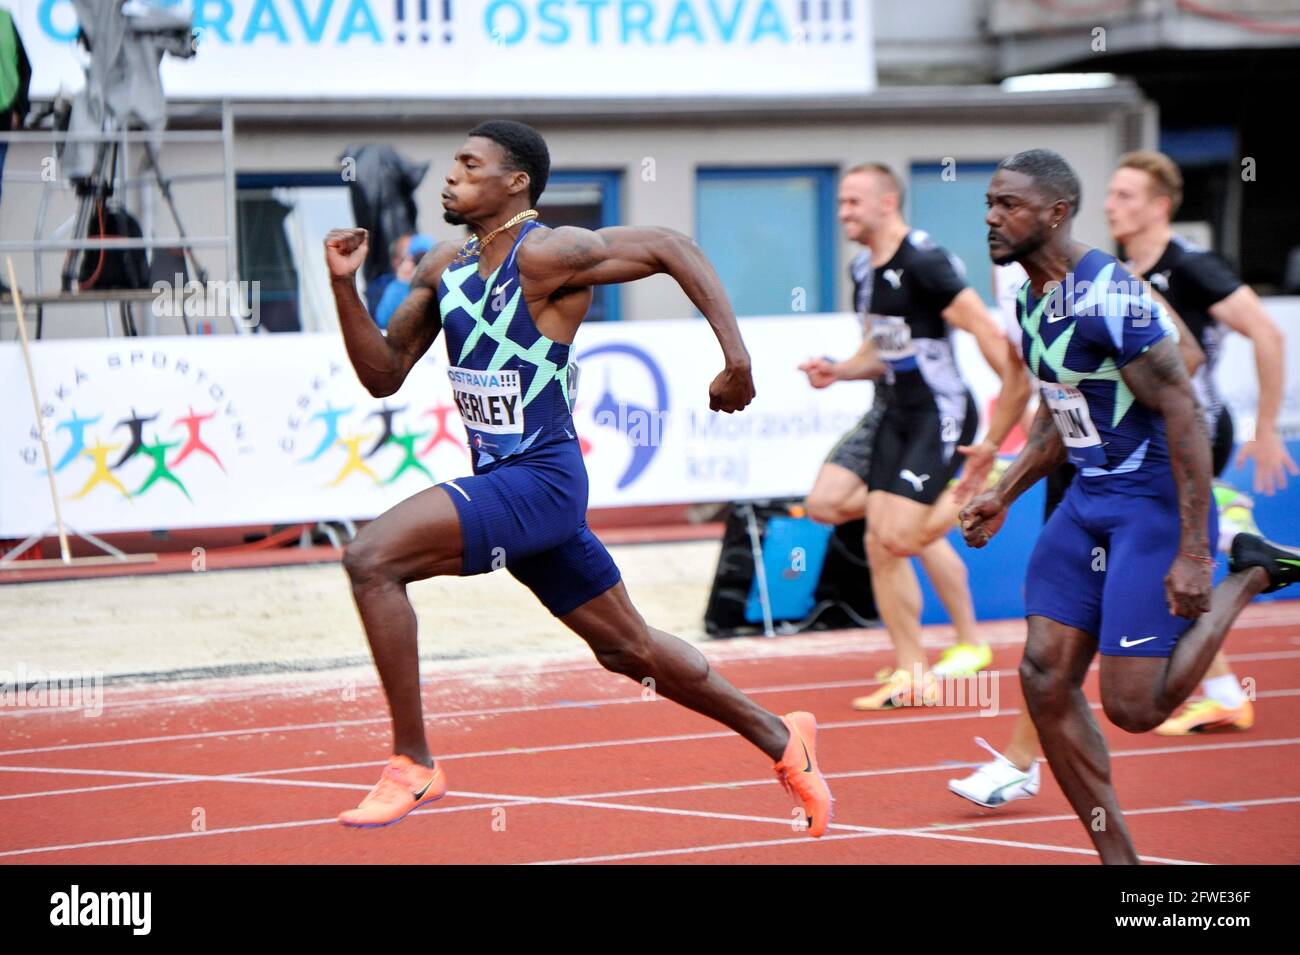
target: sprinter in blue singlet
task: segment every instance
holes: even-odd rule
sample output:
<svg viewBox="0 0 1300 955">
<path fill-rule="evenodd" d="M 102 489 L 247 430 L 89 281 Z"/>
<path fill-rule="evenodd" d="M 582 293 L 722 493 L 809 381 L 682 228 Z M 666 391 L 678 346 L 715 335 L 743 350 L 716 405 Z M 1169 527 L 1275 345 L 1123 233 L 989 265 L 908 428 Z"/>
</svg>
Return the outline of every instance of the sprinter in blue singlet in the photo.
<svg viewBox="0 0 1300 955">
<path fill-rule="evenodd" d="M 445 330 L 452 389 L 469 437 L 474 474 L 419 492 L 367 525 L 347 550 L 344 564 L 392 713 L 395 747 L 382 778 L 357 808 L 340 814 L 339 822 L 356 828 L 388 825 L 447 792 L 446 775 L 430 754 L 422 722 L 415 615 L 405 593 L 406 583 L 439 575 L 475 575 L 503 567 L 532 590 L 549 610 L 588 642 L 601 664 L 731 728 L 773 758 L 777 777 L 797 798 L 812 836 L 821 836 L 830 821 L 831 798 L 816 760 L 816 722 L 808 712 L 773 715 L 733 688 L 692 645 L 647 625 L 630 602 L 612 558 L 586 525 L 587 477 L 571 417 L 578 377 L 570 347 L 590 304 L 593 285 L 616 284 L 664 273 L 675 280 L 712 326 L 721 347 L 725 366 L 709 387 L 711 410 L 734 413 L 755 397 L 749 358 L 719 277 L 694 241 L 663 228 L 550 229 L 538 222 L 535 206 L 546 184 L 550 164 L 548 147 L 535 129 L 507 120 L 478 125 L 457 153 L 442 193 L 445 220 L 469 227 L 469 239 L 445 242 L 424 256 L 407 297 L 381 334 L 356 293 L 355 274 L 367 251 L 364 229 L 333 230 L 325 239 L 326 253 L 346 348 L 362 383 L 374 396 L 392 395 L 439 334 Z"/>
<path fill-rule="evenodd" d="M 1159 725 L 1195 688 L 1238 614 L 1256 595 L 1300 579 L 1298 555 L 1247 533 L 1235 536 L 1228 578 L 1211 588 L 1216 517 L 1210 502 L 1211 452 L 1204 421 L 1168 320 L 1137 279 L 1108 254 L 1073 240 L 1070 229 L 1082 192 L 1077 175 L 1063 158 L 1051 150 L 1033 149 L 1006 158 L 988 186 L 988 246 L 993 264 L 1021 263 L 1030 277 L 1019 296 L 1023 359 L 1042 384 L 1043 399 L 1025 448 L 993 489 L 977 496 L 961 513 L 966 543 L 982 548 L 1002 525 L 1011 502 L 1067 458 L 1080 471 L 1043 530 L 1030 560 L 1024 584 L 1028 635 L 1020 673 L 1025 699 L 1054 775 L 1106 863 L 1138 862 L 1111 784 L 1107 748 L 1081 687 L 1100 648 L 1100 694 L 1105 713 L 1123 730 L 1142 733 Z"/>
</svg>

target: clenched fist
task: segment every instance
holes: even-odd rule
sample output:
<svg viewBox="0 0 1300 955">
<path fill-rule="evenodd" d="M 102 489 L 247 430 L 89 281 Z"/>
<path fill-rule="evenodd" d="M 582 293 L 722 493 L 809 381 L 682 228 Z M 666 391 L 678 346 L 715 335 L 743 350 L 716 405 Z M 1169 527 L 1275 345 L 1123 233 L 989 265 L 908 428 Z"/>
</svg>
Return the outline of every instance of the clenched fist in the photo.
<svg viewBox="0 0 1300 955">
<path fill-rule="evenodd" d="M 1200 559 L 1180 553 L 1175 558 L 1165 579 L 1167 603 L 1170 614 L 1192 620 L 1209 611 L 1211 604 L 1212 580 L 1214 565 L 1210 558 Z"/>
<path fill-rule="evenodd" d="M 1000 496 L 992 491 L 985 491 L 974 498 L 960 513 L 960 524 L 962 533 L 967 545 L 976 549 L 984 547 L 1003 525 L 1007 515 L 1006 507 Z"/>
<path fill-rule="evenodd" d="M 748 365 L 728 365 L 715 378 L 709 388 L 711 410 L 732 413 L 743 409 L 752 401 L 756 394 L 752 378 L 751 370 Z"/>
<path fill-rule="evenodd" d="M 324 242 L 327 265 L 332 278 L 351 278 L 365 261 L 368 251 L 368 231 L 360 228 L 332 229 L 326 236 Z"/>
</svg>

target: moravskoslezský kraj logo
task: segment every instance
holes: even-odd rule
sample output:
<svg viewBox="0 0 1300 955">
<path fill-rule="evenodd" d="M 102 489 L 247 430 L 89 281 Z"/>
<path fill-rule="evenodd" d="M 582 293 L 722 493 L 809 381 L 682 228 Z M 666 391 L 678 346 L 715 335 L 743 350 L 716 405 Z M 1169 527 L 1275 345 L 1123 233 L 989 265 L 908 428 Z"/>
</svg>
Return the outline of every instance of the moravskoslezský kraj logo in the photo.
<svg viewBox="0 0 1300 955">
<path fill-rule="evenodd" d="M 588 405 L 580 386 L 573 414 L 583 420 L 576 422 L 584 458 L 607 446 L 612 453 L 616 445 L 625 447 L 626 462 L 617 475 L 615 486 L 620 492 L 641 477 L 664 444 L 670 411 L 668 383 L 662 369 L 649 351 L 632 343 L 609 342 L 583 350 L 577 359 L 584 376 L 583 385 L 596 391 L 595 400 Z M 591 427 L 584 427 L 589 415 Z"/>
</svg>

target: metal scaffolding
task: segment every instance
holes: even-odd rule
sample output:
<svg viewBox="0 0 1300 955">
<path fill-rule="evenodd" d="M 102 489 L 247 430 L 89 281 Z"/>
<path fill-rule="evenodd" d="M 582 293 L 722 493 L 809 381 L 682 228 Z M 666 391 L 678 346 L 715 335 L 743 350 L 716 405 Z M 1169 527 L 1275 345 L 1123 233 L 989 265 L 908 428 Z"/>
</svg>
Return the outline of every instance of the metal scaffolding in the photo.
<svg viewBox="0 0 1300 955">
<path fill-rule="evenodd" d="M 0 132 L 0 141 L 17 144 L 52 143 L 57 149 L 70 142 L 94 142 L 109 186 L 104 194 L 118 197 L 125 207 L 133 189 L 140 199 L 141 238 L 88 238 L 90 196 L 79 193 L 78 212 L 47 230 L 50 207 L 61 194 L 77 191 L 77 186 L 60 177 L 26 172 L 5 175 L 5 182 L 28 187 L 39 184 L 41 193 L 31 239 L 0 241 L 0 255 L 30 255 L 33 266 L 33 287 L 22 297 L 35 311 L 37 339 L 42 335 L 45 309 L 70 305 L 100 304 L 104 308 L 106 336 L 115 334 L 111 310 L 116 305 L 123 335 L 139 334 L 135 306 L 153 304 L 160 296 L 151 289 L 76 290 L 74 277 L 82 252 L 98 250 L 155 249 L 179 250 L 200 286 L 208 286 L 210 276 L 196 250 L 224 248 L 227 259 L 227 287 L 238 288 L 238 252 L 235 211 L 236 197 L 233 151 L 233 114 L 229 102 L 223 103 L 220 130 L 121 130 L 98 133 L 72 133 L 56 130 Z M 177 209 L 171 187 L 221 181 L 225 233 L 214 235 L 187 235 Z M 158 155 L 168 144 L 219 144 L 221 161 L 220 170 L 166 175 Z M 154 190 L 162 197 L 170 213 L 177 235 L 158 236 L 152 212 Z M 45 257 L 52 252 L 65 256 L 60 289 L 46 290 Z M 223 316 L 237 335 L 251 331 L 241 316 L 239 295 L 221 296 L 230 308 Z M 131 169 L 132 145 L 143 146 L 141 169 Z M 0 295 L 0 314 L 13 308 L 13 295 Z M 154 313 L 146 309 L 146 330 L 152 330 Z M 184 315 L 180 316 L 187 334 L 194 330 Z"/>
</svg>

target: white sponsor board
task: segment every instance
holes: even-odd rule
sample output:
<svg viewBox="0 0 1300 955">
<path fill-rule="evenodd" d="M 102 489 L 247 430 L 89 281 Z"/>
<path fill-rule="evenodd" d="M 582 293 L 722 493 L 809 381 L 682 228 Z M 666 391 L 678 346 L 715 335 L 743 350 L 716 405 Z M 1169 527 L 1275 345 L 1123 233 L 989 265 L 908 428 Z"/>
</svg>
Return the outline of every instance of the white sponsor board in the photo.
<svg viewBox="0 0 1300 955">
<path fill-rule="evenodd" d="M 470 473 L 465 431 L 453 401 L 444 344 L 437 342 L 395 395 L 375 400 L 361 387 L 337 335 L 307 334 L 33 342 L 32 350 L 63 514 L 70 526 L 91 532 L 369 518 L 430 485 Z M 754 361 L 758 398 L 742 415 L 710 412 L 707 386 L 722 367 L 720 350 L 706 322 L 693 320 L 597 325 L 582 328 L 574 352 L 583 370 L 574 421 L 585 452 L 593 507 L 717 500 L 803 493 L 833 442 L 861 416 L 871 397 L 868 383 L 848 383 L 815 392 L 795 365 L 812 354 L 848 355 L 861 334 L 852 316 L 746 319 L 742 327 Z M 0 396 L 9 412 L 0 419 L 0 537 L 16 537 L 46 529 L 54 520 L 20 349 L 8 341 L 0 346 Z"/>
<path fill-rule="evenodd" d="M 1247 440 L 1252 436 L 1258 401 L 1258 379 L 1253 344 L 1241 334 L 1228 332 L 1223 339 L 1215 372 L 1216 385 L 1234 420 L 1237 443 Z M 1264 308 L 1285 334 L 1283 399 L 1278 424 L 1285 440 L 1300 439 L 1300 297 L 1271 297 L 1263 299 Z M 981 435 L 986 424 L 991 402 L 998 390 L 998 379 L 981 359 L 973 337 L 958 330 L 953 336 L 958 363 L 978 402 L 983 416 Z"/>
<path fill-rule="evenodd" d="M 71 527 L 92 532 L 370 518 L 424 487 L 470 473 L 464 426 L 454 405 L 444 344 L 438 341 L 395 396 L 373 399 L 358 382 L 338 335 L 305 334 L 35 342 L 32 349 L 63 513 Z M 807 493 L 829 448 L 861 417 L 871 400 L 871 385 L 853 381 L 814 391 L 796 365 L 812 355 L 848 356 L 862 335 L 854 315 L 846 314 L 742 319 L 741 328 L 753 361 L 757 398 L 744 412 L 732 415 L 709 411 L 708 385 L 721 368 L 720 351 L 708 325 L 699 319 L 598 324 L 582 327 L 573 353 L 582 370 L 574 416 L 590 478 L 592 508 L 795 496 Z M 18 537 L 50 527 L 53 514 L 19 347 L 0 343 L 0 397 L 7 412 L 0 420 L 0 537 Z M 1248 341 L 1229 335 L 1217 377 L 1238 422 L 1253 419 L 1255 402 L 1253 355 Z M 1282 427 L 1300 434 L 1300 299 L 1274 299 L 1266 305 L 1288 333 L 1288 385 Z M 985 416 L 999 384 L 968 335 L 958 333 L 955 344 L 959 363 Z"/>
<path fill-rule="evenodd" d="M 63 515 L 72 527 L 86 531 L 235 525 L 376 514 L 430 482 L 416 466 L 396 475 L 406 458 L 403 440 L 412 445 L 418 463 L 429 471 L 431 461 L 464 459 L 460 431 L 433 454 L 404 434 L 436 433 L 434 416 L 424 417 L 441 385 L 430 363 L 420 363 L 400 393 L 382 401 L 371 398 L 359 384 L 337 336 L 289 335 L 56 341 L 33 343 L 32 351 Z M 54 519 L 19 348 L 8 342 L 0 352 L 0 380 L 8 413 L 0 422 L 0 535 L 11 536 L 42 530 Z"/>
<path fill-rule="evenodd" d="M 1223 340 L 1215 378 L 1220 393 L 1233 415 L 1237 442 L 1247 440 L 1253 435 L 1255 416 L 1258 403 L 1258 380 L 1253 345 L 1246 337 L 1230 332 Z M 1264 308 L 1285 334 L 1284 385 L 1278 424 L 1285 440 L 1300 439 L 1300 297 L 1274 297 L 1263 299 Z"/>
<path fill-rule="evenodd" d="M 869 0 L 171 0 L 155 0 L 154 5 L 192 13 L 200 37 L 197 56 L 186 61 L 165 58 L 161 73 L 168 96 L 188 98 L 400 98 L 788 95 L 871 92 L 875 82 Z M 18 0 L 10 3 L 33 65 L 33 96 L 52 96 L 61 83 L 71 91 L 84 84 L 73 44 L 78 24 L 71 0 Z"/>
</svg>

